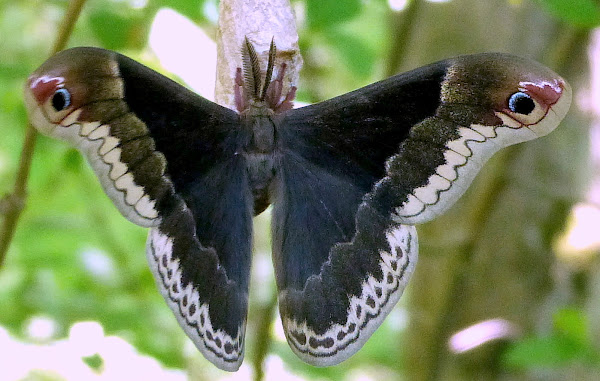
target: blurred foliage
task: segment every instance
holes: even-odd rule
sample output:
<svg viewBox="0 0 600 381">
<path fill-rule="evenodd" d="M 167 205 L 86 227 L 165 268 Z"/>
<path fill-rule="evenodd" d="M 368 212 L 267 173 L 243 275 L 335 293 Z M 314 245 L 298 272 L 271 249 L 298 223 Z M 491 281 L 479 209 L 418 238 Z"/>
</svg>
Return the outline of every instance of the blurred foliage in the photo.
<svg viewBox="0 0 600 381">
<path fill-rule="evenodd" d="M 571 308 L 557 311 L 553 317 L 553 328 L 548 336 L 528 337 L 521 340 L 510 347 L 504 354 L 504 363 L 508 368 L 521 370 L 538 368 L 557 369 L 574 364 L 579 364 L 587 366 L 600 367 L 600 351 L 592 343 L 590 339 L 590 329 L 589 322 L 580 309 Z"/>
<path fill-rule="evenodd" d="M 169 366 L 186 368 L 189 360 L 183 349 L 187 340 L 156 288 L 145 259 L 145 240 L 147 232 L 122 218 L 102 191 L 94 175 L 77 151 L 60 142 L 39 135 L 29 183 L 29 197 L 5 265 L 0 271 L 0 323 L 17 336 L 27 339 L 27 323 L 36 316 L 49 317 L 58 323 L 57 337 L 64 337 L 73 322 L 85 320 L 98 320 L 109 334 L 117 334 Z M 295 1 L 296 6 L 304 10 L 300 19 L 301 46 L 306 63 L 299 89 L 299 100 L 314 102 L 354 89 L 381 77 L 393 38 L 389 33 L 390 10 L 383 0 Z M 9 193 L 14 182 L 26 121 L 21 92 L 25 77 L 46 58 L 67 2 L 58 0 L 0 0 L 0 195 Z M 208 0 L 95 0 L 87 5 L 68 46 L 91 45 L 120 50 L 139 59 L 149 60 L 146 43 L 152 21 L 160 7 L 171 7 L 212 32 L 216 28 L 205 11 Z M 598 366 L 599 351 L 589 339 L 589 326 L 580 309 L 558 311 L 555 317 L 553 330 L 549 336 L 529 337 L 511 346 L 505 357 L 505 367 L 512 369 L 530 369 L 542 366 L 560 367 L 562 363 L 575 361 Z M 296 372 L 310 378 L 343 380 L 356 369 L 368 369 L 381 377 L 402 374 L 404 365 L 400 360 L 404 348 L 397 343 L 403 339 L 389 317 L 358 354 L 339 366 L 328 368 L 309 367 L 296 358 L 284 342 L 276 340 L 270 348 Z M 591 27 L 599 24 L 600 14 L 597 1 L 589 0 L 539 0 L 548 10 L 565 21 L 578 26 Z M 173 44 L 185 40 L 185 36 L 173 36 Z M 89 358 L 91 366 L 98 366 L 99 359 Z M 256 249 L 270 251 L 266 243 Z M 248 354 L 252 357 L 252 348 L 249 342 Z"/>
<path fill-rule="evenodd" d="M 595 0 L 540 0 L 543 4 L 552 14 L 561 19 L 578 27 L 589 28 L 600 25 L 600 3 Z"/>
<path fill-rule="evenodd" d="M 142 48 L 145 44 L 145 40 L 148 33 L 148 25 L 143 14 L 135 10 L 129 9 L 123 10 L 111 8 L 100 9 L 90 15 L 89 20 L 90 26 L 101 45 L 107 49 L 120 50 L 132 47 L 137 48 Z"/>
<path fill-rule="evenodd" d="M 361 12 L 361 0 L 355 0 L 326 1 L 316 0 L 306 0 L 307 19 L 309 28 L 316 29 L 330 29 L 335 26 L 356 17 Z"/>
</svg>

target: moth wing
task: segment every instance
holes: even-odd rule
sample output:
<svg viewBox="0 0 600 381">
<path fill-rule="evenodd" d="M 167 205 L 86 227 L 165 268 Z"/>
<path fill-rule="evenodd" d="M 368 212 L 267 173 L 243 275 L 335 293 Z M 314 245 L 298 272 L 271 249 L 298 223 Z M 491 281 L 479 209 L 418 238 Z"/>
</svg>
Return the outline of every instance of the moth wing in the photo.
<svg viewBox="0 0 600 381">
<path fill-rule="evenodd" d="M 69 141 L 85 155 L 98 176 L 106 192 L 123 215 L 134 223 L 151 228 L 147 246 L 147 257 L 161 292 L 186 333 L 207 358 L 222 369 L 236 370 L 242 362 L 246 319 L 251 248 L 252 196 L 248 185 L 244 160 L 235 154 L 240 138 L 239 118 L 236 113 L 202 98 L 163 76 L 128 58 L 109 51 L 93 48 L 77 48 L 58 53 L 32 74 L 25 89 L 25 97 L 31 121 L 39 131 Z"/>
<path fill-rule="evenodd" d="M 480 54 L 447 60 L 393 77 L 331 100 L 291 111 L 281 117 L 280 126 L 283 155 L 274 199 L 273 230 L 273 250 L 282 320 L 287 339 L 294 352 L 307 363 L 323 366 L 339 363 L 354 354 L 378 327 L 400 297 L 414 269 L 418 251 L 415 224 L 430 220 L 451 206 L 463 193 L 486 160 L 501 147 L 544 135 L 556 127 L 568 109 L 571 95 L 569 85 L 553 72 L 531 61 L 503 54 Z M 514 99 L 517 92 L 520 103 L 517 108 Z"/>
</svg>

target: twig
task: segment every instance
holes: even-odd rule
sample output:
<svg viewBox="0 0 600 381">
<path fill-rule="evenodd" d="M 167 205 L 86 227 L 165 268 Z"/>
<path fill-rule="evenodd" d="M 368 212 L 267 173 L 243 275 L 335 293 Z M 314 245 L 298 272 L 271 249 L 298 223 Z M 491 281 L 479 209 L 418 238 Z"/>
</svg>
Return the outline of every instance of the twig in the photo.
<svg viewBox="0 0 600 381">
<path fill-rule="evenodd" d="M 401 64 L 406 55 L 406 48 L 411 39 L 414 24 L 419 14 L 422 3 L 422 0 L 413 0 L 408 2 L 406 8 L 401 12 L 393 12 L 391 18 L 390 35 L 394 37 L 392 41 L 386 67 L 386 77 L 387 77 L 397 74 Z"/>
<path fill-rule="evenodd" d="M 273 288 L 268 302 L 262 305 L 258 314 L 258 323 L 256 326 L 256 331 L 254 337 L 254 351 L 255 351 L 252 363 L 254 373 L 253 377 L 254 381 L 262 381 L 264 378 L 264 359 L 265 359 L 272 341 L 271 333 L 273 325 L 273 317 L 277 304 L 277 294 Z"/>
<path fill-rule="evenodd" d="M 78 19 L 84 4 L 85 4 L 86 0 L 72 0 L 69 5 L 64 17 L 64 22 L 61 23 L 61 26 L 52 51 L 52 55 L 64 49 L 72 32 L 76 22 Z"/>
<path fill-rule="evenodd" d="M 234 84 L 235 72 L 241 65 L 241 49 L 242 43 L 247 37 L 256 49 L 261 70 L 266 70 L 269 48 L 273 38 L 278 50 L 274 69 L 279 70 L 281 63 L 285 62 L 286 68 L 283 93 L 286 94 L 289 88 L 297 84 L 300 69 L 302 65 L 302 59 L 299 52 L 297 31 L 293 12 L 289 0 L 222 0 L 220 4 L 219 21 L 217 40 L 218 57 L 217 64 L 217 80 L 215 92 L 215 99 L 217 103 L 230 108 L 235 108 Z M 254 380 L 259 381 L 264 378 L 264 370 L 263 365 L 272 339 L 270 333 L 276 302 L 276 294 L 273 293 L 270 300 L 261 305 L 257 309 L 259 313 L 251 316 L 258 330 L 254 336 L 253 347 L 257 349 L 253 354 L 252 360 Z"/>
<path fill-rule="evenodd" d="M 573 52 L 574 47 L 584 46 L 590 35 L 590 30 L 578 28 L 568 25 L 562 25 L 559 29 L 556 38 L 556 42 L 549 48 L 542 61 L 544 63 L 558 72 L 562 72 L 574 57 Z"/>
<path fill-rule="evenodd" d="M 2 267 L 9 247 L 15 232 L 18 221 L 25 204 L 27 189 L 27 182 L 29 175 L 35 144 L 37 134 L 35 129 L 28 123 L 26 131 L 21 155 L 13 192 L 2 199 L 3 203 L 6 208 L 4 222 L 0 230 L 0 267 Z M 66 12 L 54 45 L 51 54 L 52 55 L 64 48 L 79 16 L 82 8 L 86 0 L 72 0 Z"/>
</svg>

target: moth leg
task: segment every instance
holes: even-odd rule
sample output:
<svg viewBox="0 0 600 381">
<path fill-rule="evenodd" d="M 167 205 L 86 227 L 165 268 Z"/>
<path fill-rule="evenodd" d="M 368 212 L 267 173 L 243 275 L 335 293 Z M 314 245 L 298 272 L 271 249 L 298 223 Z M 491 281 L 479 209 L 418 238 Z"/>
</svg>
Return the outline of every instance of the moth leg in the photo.
<svg viewBox="0 0 600 381">
<path fill-rule="evenodd" d="M 234 96 L 236 108 L 239 113 L 243 112 L 247 107 L 247 100 L 246 95 L 244 89 L 244 83 L 242 73 L 242 68 L 237 68 L 236 72 L 234 90 Z"/>
<path fill-rule="evenodd" d="M 280 113 L 293 108 L 293 101 L 295 97 L 296 91 L 296 87 L 292 86 L 288 92 L 283 100 L 281 100 L 281 96 L 283 92 L 283 81 L 287 65 L 283 62 L 276 78 L 271 82 L 267 91 L 266 100 L 267 104 L 276 112 L 274 113 Z"/>
</svg>

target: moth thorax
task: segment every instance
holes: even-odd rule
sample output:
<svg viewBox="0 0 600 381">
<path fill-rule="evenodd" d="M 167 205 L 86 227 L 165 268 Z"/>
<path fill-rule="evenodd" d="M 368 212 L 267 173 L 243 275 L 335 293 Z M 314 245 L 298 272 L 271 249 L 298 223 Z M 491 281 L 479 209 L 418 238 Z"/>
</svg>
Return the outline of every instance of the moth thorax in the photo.
<svg viewBox="0 0 600 381">
<path fill-rule="evenodd" d="M 269 205 L 269 189 L 275 177 L 275 126 L 271 116 L 273 115 L 272 110 L 258 107 L 253 109 L 257 113 L 253 115 L 247 115 L 243 117 L 249 136 L 248 144 L 245 148 L 244 152 L 250 188 L 252 192 L 254 200 L 254 213 L 260 213 Z"/>
<path fill-rule="evenodd" d="M 266 101 L 257 99 L 250 99 L 246 108 L 241 113 L 242 118 L 265 117 L 271 117 L 274 115 L 274 111 L 270 108 Z"/>
<path fill-rule="evenodd" d="M 241 114 L 242 123 L 250 137 L 246 151 L 248 154 L 259 153 L 272 153 L 275 147 L 275 127 L 272 119 L 274 112 L 268 107 L 264 101 L 259 101 L 253 100 Z"/>
</svg>

